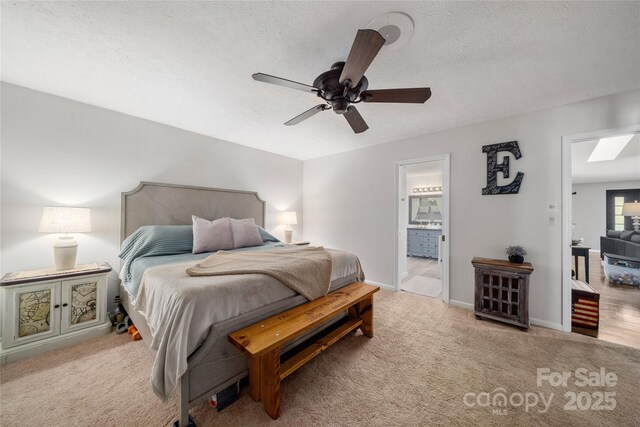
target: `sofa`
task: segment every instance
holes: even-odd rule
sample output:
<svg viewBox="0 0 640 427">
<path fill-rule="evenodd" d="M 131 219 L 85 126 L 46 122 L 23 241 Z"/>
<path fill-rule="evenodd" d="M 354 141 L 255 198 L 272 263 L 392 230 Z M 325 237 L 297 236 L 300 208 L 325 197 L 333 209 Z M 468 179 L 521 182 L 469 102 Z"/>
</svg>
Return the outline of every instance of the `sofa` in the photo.
<svg viewBox="0 0 640 427">
<path fill-rule="evenodd" d="M 604 258 L 604 253 L 640 259 L 640 232 L 629 230 L 622 231 L 608 230 L 606 236 L 601 236 L 600 244 L 601 258 Z"/>
</svg>

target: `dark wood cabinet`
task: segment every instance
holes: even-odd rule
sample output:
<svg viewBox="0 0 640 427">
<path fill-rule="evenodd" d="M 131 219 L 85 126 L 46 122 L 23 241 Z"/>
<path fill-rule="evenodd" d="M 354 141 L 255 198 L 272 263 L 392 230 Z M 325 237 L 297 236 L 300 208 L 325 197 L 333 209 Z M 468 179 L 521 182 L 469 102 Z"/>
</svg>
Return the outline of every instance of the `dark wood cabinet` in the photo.
<svg viewBox="0 0 640 427">
<path fill-rule="evenodd" d="M 475 298 L 474 313 L 477 318 L 486 318 L 512 324 L 525 329 L 529 329 L 529 313 L 528 306 L 529 278 L 534 269 L 530 263 L 515 264 L 505 260 L 481 258 L 476 257 L 472 261 L 475 271 Z"/>
</svg>

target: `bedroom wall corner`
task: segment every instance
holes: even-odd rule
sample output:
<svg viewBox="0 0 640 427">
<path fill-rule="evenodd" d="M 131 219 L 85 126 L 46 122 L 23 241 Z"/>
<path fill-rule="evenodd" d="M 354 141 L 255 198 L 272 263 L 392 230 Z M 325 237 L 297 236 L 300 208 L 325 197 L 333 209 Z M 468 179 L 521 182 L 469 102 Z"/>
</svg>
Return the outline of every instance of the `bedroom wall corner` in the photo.
<svg viewBox="0 0 640 427">
<path fill-rule="evenodd" d="M 56 237 L 37 233 L 43 207 L 49 205 L 87 206 L 92 209 L 93 232 L 75 236 L 79 244 L 77 263 L 108 261 L 117 271 L 119 267 L 120 200 L 121 192 L 132 190 L 141 181 L 149 181 L 255 191 L 267 202 L 266 228 L 280 238 L 284 238 L 284 227 L 278 224 L 278 211 L 297 210 L 300 223 L 294 227 L 294 238 L 302 238 L 302 161 L 239 145 L 63 98 L 2 82 L 1 87 L 1 206 L 0 243 L 1 273 L 53 266 L 53 243 Z M 110 276 L 108 301 L 111 302 L 117 289 L 117 272 Z"/>
</svg>

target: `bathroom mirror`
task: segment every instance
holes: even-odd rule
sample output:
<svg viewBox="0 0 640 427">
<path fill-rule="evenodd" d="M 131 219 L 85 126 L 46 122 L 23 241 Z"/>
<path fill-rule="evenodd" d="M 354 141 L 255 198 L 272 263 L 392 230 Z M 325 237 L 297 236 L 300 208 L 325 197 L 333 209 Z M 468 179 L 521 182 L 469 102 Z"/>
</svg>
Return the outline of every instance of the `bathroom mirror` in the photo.
<svg viewBox="0 0 640 427">
<path fill-rule="evenodd" d="M 442 195 L 426 195 L 422 196 L 409 196 L 409 224 L 426 225 L 442 225 Z"/>
</svg>

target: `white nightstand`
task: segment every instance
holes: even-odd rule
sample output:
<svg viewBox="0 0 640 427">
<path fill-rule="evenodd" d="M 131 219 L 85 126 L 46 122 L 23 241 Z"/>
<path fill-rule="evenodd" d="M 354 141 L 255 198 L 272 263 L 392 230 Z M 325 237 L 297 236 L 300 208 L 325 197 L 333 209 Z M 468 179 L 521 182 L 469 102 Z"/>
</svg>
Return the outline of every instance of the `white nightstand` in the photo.
<svg viewBox="0 0 640 427">
<path fill-rule="evenodd" d="M 16 360 L 86 339 L 110 333 L 111 324 L 107 317 L 107 274 L 112 270 L 108 263 L 97 263 L 76 266 L 72 269 L 59 271 L 48 269 L 18 272 L 5 275 L 0 282 L 0 299 L 3 310 L 2 321 L 2 341 L 0 351 L 0 365 Z"/>
</svg>

